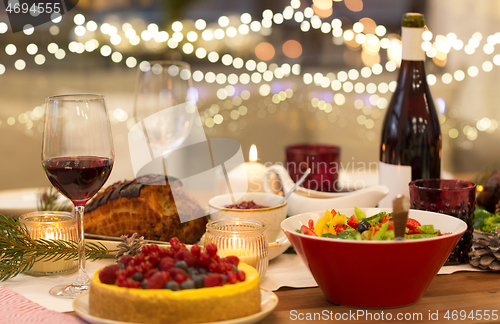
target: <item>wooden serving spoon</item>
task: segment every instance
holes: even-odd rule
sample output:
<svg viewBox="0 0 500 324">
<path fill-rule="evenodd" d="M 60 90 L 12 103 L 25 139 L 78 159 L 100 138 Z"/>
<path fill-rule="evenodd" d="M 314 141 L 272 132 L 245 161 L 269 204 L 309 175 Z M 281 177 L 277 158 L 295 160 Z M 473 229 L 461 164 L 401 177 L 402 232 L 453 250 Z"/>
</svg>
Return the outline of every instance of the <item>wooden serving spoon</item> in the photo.
<svg viewBox="0 0 500 324">
<path fill-rule="evenodd" d="M 405 230 L 408 218 L 408 214 L 410 207 L 409 197 L 400 194 L 393 200 L 393 214 L 395 241 L 404 241 Z"/>
</svg>

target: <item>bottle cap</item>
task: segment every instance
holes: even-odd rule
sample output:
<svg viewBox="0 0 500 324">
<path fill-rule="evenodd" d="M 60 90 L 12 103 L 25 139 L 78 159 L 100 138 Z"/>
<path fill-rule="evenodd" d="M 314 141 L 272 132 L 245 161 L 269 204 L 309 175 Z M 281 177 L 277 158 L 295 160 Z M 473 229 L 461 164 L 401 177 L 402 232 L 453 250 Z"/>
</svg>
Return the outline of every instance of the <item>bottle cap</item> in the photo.
<svg viewBox="0 0 500 324">
<path fill-rule="evenodd" d="M 423 15 L 419 13 L 415 13 L 409 12 L 411 13 L 407 13 L 403 16 L 402 23 L 402 27 L 404 27 L 423 28 L 425 25 L 425 20 Z"/>
</svg>

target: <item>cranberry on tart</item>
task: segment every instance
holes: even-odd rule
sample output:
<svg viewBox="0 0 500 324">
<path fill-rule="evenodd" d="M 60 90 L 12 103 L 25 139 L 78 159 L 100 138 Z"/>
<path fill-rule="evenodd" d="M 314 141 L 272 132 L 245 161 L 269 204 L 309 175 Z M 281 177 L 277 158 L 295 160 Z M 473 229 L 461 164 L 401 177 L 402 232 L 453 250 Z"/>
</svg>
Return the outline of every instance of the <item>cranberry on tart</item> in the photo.
<svg viewBox="0 0 500 324">
<path fill-rule="evenodd" d="M 92 316 L 119 321 L 137 323 L 201 323 L 228 320 L 251 315 L 260 311 L 260 293 L 258 272 L 250 266 L 239 262 L 239 257 L 233 256 L 222 258 L 217 255 L 217 247 L 211 243 L 204 249 L 196 244 L 189 248 L 179 242 L 176 237 L 170 240 L 171 247 L 160 247 L 156 245 L 143 245 L 142 252 L 134 256 L 122 256 L 117 263 L 106 267 L 97 272 L 92 278 L 89 299 L 89 309 Z"/>
</svg>

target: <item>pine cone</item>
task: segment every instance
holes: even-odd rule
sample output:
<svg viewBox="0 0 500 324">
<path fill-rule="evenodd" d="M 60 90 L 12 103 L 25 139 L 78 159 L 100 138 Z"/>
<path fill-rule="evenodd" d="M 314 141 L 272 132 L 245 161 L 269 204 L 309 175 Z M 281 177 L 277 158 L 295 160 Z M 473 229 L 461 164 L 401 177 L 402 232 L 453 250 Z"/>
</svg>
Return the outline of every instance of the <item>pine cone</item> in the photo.
<svg viewBox="0 0 500 324">
<path fill-rule="evenodd" d="M 470 264 L 475 267 L 483 269 L 487 269 L 495 271 L 500 271 L 500 237 L 498 232 L 492 232 L 488 234 L 486 238 L 473 239 L 473 243 L 480 246 L 473 247 L 473 251 L 469 253 L 470 260 Z"/>
<path fill-rule="evenodd" d="M 117 260 L 122 257 L 122 256 L 127 255 L 133 256 L 141 252 L 142 245 L 144 244 L 144 237 L 142 236 L 138 238 L 136 238 L 138 234 L 134 233 L 130 238 L 125 235 L 121 235 L 122 242 L 118 244 L 119 251 L 118 251 L 116 256 L 115 259 Z"/>
</svg>

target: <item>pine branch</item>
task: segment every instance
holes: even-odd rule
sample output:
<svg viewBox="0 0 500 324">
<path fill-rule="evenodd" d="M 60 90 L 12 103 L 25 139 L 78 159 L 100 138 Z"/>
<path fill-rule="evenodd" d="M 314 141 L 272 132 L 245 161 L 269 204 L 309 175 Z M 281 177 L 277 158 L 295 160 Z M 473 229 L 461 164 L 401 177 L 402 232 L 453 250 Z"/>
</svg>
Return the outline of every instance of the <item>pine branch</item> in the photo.
<svg viewBox="0 0 500 324">
<path fill-rule="evenodd" d="M 57 190 L 54 189 L 54 187 L 50 187 L 50 189 L 40 194 L 37 205 L 37 209 L 40 211 L 66 211 L 71 212 L 73 208 L 71 204 L 64 202 L 58 202 L 60 195 Z"/>
<path fill-rule="evenodd" d="M 32 239 L 25 225 L 20 223 L 17 219 L 0 214 L 0 281 L 4 281 L 32 268 L 35 262 L 44 261 L 71 260 L 78 258 L 78 245 L 75 241 Z M 86 242 L 85 247 L 86 255 L 86 259 L 91 260 L 95 260 L 103 258 L 109 253 L 119 251 L 117 250 L 109 250 L 101 243 L 96 243 Z"/>
</svg>

